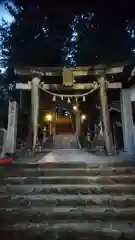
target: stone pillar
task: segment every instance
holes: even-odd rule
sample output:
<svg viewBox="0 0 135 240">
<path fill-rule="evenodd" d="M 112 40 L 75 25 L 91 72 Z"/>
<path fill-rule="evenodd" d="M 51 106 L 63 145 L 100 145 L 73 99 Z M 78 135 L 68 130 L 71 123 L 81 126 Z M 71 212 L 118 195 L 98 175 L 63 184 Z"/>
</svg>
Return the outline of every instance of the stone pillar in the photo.
<svg viewBox="0 0 135 240">
<path fill-rule="evenodd" d="M 112 145 L 112 136 L 110 126 L 110 122 L 109 111 L 108 107 L 107 98 L 106 85 L 105 78 L 102 76 L 100 79 L 100 95 L 101 109 L 102 117 L 103 127 L 104 139 L 105 145 L 108 155 L 112 155 L 113 154 Z"/>
<path fill-rule="evenodd" d="M 78 109 L 75 114 L 77 115 L 75 115 L 76 119 L 76 135 L 79 136 L 80 136 L 81 126 L 81 115 L 79 109 Z"/>
<path fill-rule="evenodd" d="M 7 134 L 6 149 L 6 153 L 13 154 L 15 153 L 16 149 L 16 144 L 17 128 L 17 124 L 18 114 L 18 110 L 16 101 L 9 101 L 8 116 L 8 123 Z"/>
<path fill-rule="evenodd" d="M 38 124 L 39 108 L 39 90 L 38 86 L 40 82 L 40 78 L 36 77 L 32 79 L 31 88 L 31 96 L 32 112 L 32 121 L 33 137 L 32 152 L 34 155 L 36 145 L 38 130 Z"/>
<path fill-rule="evenodd" d="M 132 114 L 131 97 L 131 89 L 122 89 L 121 92 L 121 100 L 120 98 L 121 104 L 121 114 L 122 122 L 123 136 L 124 146 L 124 150 L 132 154 L 134 151 L 134 147 L 133 130 L 133 119 Z"/>
<path fill-rule="evenodd" d="M 6 148 L 7 138 L 7 130 L 5 129 L 1 129 L 0 131 L 0 135 L 1 134 L 3 135 L 1 137 L 3 138 L 1 138 L 2 142 L 0 142 L 2 149 L 2 153 L 1 151 L 0 157 L 4 157 L 6 152 Z"/>
</svg>

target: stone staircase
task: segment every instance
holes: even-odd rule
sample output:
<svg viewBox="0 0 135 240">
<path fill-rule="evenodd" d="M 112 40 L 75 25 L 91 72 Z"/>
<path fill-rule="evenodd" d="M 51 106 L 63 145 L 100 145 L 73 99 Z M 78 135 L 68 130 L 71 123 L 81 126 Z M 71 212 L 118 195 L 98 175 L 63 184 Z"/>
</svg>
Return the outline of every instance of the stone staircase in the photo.
<svg viewBox="0 0 135 240">
<path fill-rule="evenodd" d="M 77 138 L 75 134 L 58 134 L 60 135 L 56 135 L 55 138 L 55 142 L 54 147 L 57 149 L 78 149 L 79 147 L 79 143 Z"/>
<path fill-rule="evenodd" d="M 73 134 L 69 133 L 71 134 L 59 134 L 54 137 L 54 139 L 52 138 L 48 139 L 44 145 L 43 144 L 43 149 L 78 149 L 80 148 L 79 141 L 76 136 L 77 135 Z"/>
<path fill-rule="evenodd" d="M 50 162 L 42 164 L 15 164 L 11 166 L 1 167 L 0 172 L 0 237 L 10 237 L 10 239 L 50 239 L 48 240 L 58 239 L 65 240 L 70 238 L 75 239 L 89 239 L 93 240 L 100 239 L 108 240 L 117 239 L 135 239 L 135 165 L 133 166 L 133 162 L 121 162 L 113 163 L 111 162 L 95 163 L 88 164 L 83 162 Z"/>
<path fill-rule="evenodd" d="M 71 118 L 67 117 L 69 118 L 69 122 L 67 123 L 63 123 L 59 124 L 61 123 L 57 124 L 56 122 L 56 134 L 59 134 L 57 135 L 62 134 L 71 134 L 75 131 L 73 131 L 73 127 Z"/>
</svg>

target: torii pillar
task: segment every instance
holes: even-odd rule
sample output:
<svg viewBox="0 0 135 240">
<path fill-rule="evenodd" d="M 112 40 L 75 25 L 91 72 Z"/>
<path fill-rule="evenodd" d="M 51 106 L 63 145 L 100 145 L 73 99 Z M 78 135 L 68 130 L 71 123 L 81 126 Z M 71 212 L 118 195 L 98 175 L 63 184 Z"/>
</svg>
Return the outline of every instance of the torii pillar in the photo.
<svg viewBox="0 0 135 240">
<path fill-rule="evenodd" d="M 32 148 L 32 152 L 34 155 L 36 145 L 38 130 L 38 124 L 39 108 L 39 88 L 40 78 L 38 77 L 36 77 L 32 79 L 31 86 L 31 102 L 32 112 L 31 110 L 32 114 L 32 129 L 33 135 Z"/>
<path fill-rule="evenodd" d="M 101 109 L 102 117 L 103 127 L 104 139 L 105 145 L 108 155 L 112 155 L 113 154 L 112 143 L 112 137 L 110 125 L 110 121 L 108 105 L 107 100 L 106 83 L 104 76 L 102 76 L 102 78 L 101 76 L 99 80 L 100 88 L 100 95 Z"/>
<path fill-rule="evenodd" d="M 81 113 L 79 109 L 77 109 L 76 113 L 75 111 L 76 125 L 75 123 L 76 129 L 75 130 L 76 136 L 80 136 L 81 128 Z"/>
</svg>

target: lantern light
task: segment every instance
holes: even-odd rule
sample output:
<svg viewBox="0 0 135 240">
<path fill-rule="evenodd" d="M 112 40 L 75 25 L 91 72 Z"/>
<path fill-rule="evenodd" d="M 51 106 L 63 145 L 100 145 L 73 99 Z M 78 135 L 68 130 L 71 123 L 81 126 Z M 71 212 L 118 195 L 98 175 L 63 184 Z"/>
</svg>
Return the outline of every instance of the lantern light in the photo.
<svg viewBox="0 0 135 240">
<path fill-rule="evenodd" d="M 78 108 L 75 104 L 73 107 L 74 112 L 75 111 L 79 110 L 78 109 Z"/>
<path fill-rule="evenodd" d="M 84 115 L 81 115 L 81 117 L 82 121 L 86 120 L 86 115 L 82 114 Z"/>
<path fill-rule="evenodd" d="M 47 114 L 45 117 L 48 122 L 51 122 L 52 120 L 52 115 L 51 114 Z"/>
</svg>

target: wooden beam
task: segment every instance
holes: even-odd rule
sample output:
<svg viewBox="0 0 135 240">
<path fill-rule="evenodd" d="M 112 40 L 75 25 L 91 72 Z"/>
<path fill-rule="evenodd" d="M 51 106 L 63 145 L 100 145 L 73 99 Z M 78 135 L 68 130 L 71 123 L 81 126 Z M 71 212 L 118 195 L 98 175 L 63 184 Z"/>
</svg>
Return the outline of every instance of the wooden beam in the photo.
<svg viewBox="0 0 135 240">
<path fill-rule="evenodd" d="M 102 73 L 107 74 L 116 74 L 122 72 L 123 72 L 124 67 L 129 65 L 128 61 L 124 63 L 119 63 L 107 65 L 100 65 L 81 67 L 82 66 L 78 67 L 70 68 L 70 69 L 73 73 L 74 76 L 94 75 L 101 75 Z M 32 76 L 36 75 L 43 76 L 62 76 L 63 68 L 64 67 L 23 67 L 21 68 L 15 68 L 14 71 L 16 75 L 21 75 L 25 76 L 28 75 Z"/>
<path fill-rule="evenodd" d="M 85 83 L 83 84 L 75 84 L 71 87 L 65 88 L 67 87 L 62 87 L 61 85 L 61 87 L 57 84 L 44 84 L 44 86 L 43 87 L 48 90 L 50 89 L 53 90 L 71 90 L 69 89 L 74 90 L 86 90 L 84 89 L 88 90 L 92 88 L 93 86 L 93 84 L 91 83 Z M 27 82 L 29 83 L 16 83 L 16 89 L 29 90 L 31 90 L 31 82 Z M 122 87 L 122 83 L 118 82 L 114 82 L 116 83 L 108 83 L 107 86 L 108 89 L 121 89 Z"/>
<path fill-rule="evenodd" d="M 108 75 L 115 74 L 123 72 L 123 67 L 117 67 L 119 68 L 115 68 L 103 70 L 89 70 L 89 68 L 83 69 L 85 68 L 81 68 L 75 69 L 73 71 L 73 76 L 80 76 L 93 75 L 98 76 L 103 74 Z M 31 76 L 36 76 L 34 75 L 43 76 L 62 76 L 62 72 L 58 71 L 52 71 L 48 72 L 33 70 L 27 69 L 29 70 L 17 69 L 16 68 L 15 73 L 16 75 Z"/>
<path fill-rule="evenodd" d="M 115 74 L 123 72 L 124 68 L 123 66 L 119 66 L 121 67 L 117 67 L 109 68 L 105 70 L 105 74 Z"/>
<path fill-rule="evenodd" d="M 27 83 L 16 83 L 16 89 L 18 90 L 22 89 L 23 90 L 31 90 L 31 84 Z"/>
<path fill-rule="evenodd" d="M 115 82 L 113 83 L 109 83 L 107 84 L 107 88 L 112 89 L 121 89 L 122 87 L 122 83 L 120 82 Z"/>
</svg>

